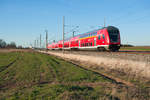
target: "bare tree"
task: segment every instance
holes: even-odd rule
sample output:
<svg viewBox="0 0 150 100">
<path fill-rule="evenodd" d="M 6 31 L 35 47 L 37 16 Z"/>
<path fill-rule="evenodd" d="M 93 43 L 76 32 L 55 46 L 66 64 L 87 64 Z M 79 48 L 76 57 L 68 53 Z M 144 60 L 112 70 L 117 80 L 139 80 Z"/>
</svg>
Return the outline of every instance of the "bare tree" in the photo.
<svg viewBox="0 0 150 100">
<path fill-rule="evenodd" d="M 0 48 L 5 48 L 7 44 L 6 43 L 4 40 L 0 39 Z"/>
<path fill-rule="evenodd" d="M 14 42 L 9 43 L 11 44 L 7 44 L 7 48 L 16 48 L 16 43 Z"/>
</svg>

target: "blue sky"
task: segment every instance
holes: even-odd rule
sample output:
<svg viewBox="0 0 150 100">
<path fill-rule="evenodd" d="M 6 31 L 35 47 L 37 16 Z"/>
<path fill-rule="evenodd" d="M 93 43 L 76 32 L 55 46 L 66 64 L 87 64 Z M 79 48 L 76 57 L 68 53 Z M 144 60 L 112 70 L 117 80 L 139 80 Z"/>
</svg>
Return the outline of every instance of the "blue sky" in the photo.
<svg viewBox="0 0 150 100">
<path fill-rule="evenodd" d="M 0 0 L 0 38 L 1 38 L 8 42 L 14 41 L 19 45 L 27 46 L 31 43 L 33 44 L 35 39 L 39 38 L 40 34 L 42 34 L 42 39 L 46 38 L 44 30 L 47 29 L 49 33 L 49 40 L 57 40 L 61 39 L 62 35 L 62 16 L 65 16 L 65 20 L 66 28 L 65 26 L 66 37 L 72 36 L 71 30 L 78 26 L 80 27 L 75 29 L 77 31 L 76 34 L 85 32 L 102 27 L 104 23 L 104 17 L 106 20 L 106 26 L 111 25 L 118 27 L 120 29 L 122 42 L 124 44 L 128 43 L 136 45 L 150 45 L 150 5 L 149 7 L 150 1 L 148 0 Z"/>
</svg>

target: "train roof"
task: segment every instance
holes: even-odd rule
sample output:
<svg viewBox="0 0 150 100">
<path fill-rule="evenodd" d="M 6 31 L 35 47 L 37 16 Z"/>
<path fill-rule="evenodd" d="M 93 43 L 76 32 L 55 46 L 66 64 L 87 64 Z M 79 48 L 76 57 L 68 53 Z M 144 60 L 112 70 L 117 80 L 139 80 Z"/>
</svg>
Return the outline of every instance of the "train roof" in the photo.
<svg viewBox="0 0 150 100">
<path fill-rule="evenodd" d="M 116 29 L 114 30 L 118 29 L 117 30 L 119 29 L 113 26 L 106 26 L 108 27 L 104 27 L 90 31 L 76 35 L 74 37 L 70 37 L 64 40 L 65 42 L 71 39 L 72 38 L 73 38 L 86 34 L 98 31 L 99 30 L 105 29 L 110 30 L 112 30 Z M 60 41 L 62 41 L 61 39 Z M 59 42 L 58 40 L 57 42 Z"/>
<path fill-rule="evenodd" d="M 117 30 L 119 29 L 113 26 L 109 26 L 108 25 L 107 30 Z"/>
<path fill-rule="evenodd" d="M 105 29 L 110 30 L 115 29 L 119 29 L 113 26 L 106 26 L 108 27 L 104 27 L 90 31 L 76 35 L 75 36 L 75 37 L 86 34 L 93 32 L 95 32 L 99 30 Z"/>
</svg>

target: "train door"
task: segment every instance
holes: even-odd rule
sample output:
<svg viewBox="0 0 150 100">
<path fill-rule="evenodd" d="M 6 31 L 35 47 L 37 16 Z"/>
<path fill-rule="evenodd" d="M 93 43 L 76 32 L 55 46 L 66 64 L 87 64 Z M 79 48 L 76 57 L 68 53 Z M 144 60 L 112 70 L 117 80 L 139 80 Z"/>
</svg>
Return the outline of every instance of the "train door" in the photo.
<svg viewBox="0 0 150 100">
<path fill-rule="evenodd" d="M 105 43 L 105 36 L 106 35 L 102 34 L 102 45 L 106 44 Z"/>
<path fill-rule="evenodd" d="M 96 46 L 96 38 L 94 38 L 94 46 Z"/>
<path fill-rule="evenodd" d="M 79 48 L 80 46 L 80 39 L 79 41 Z"/>
</svg>

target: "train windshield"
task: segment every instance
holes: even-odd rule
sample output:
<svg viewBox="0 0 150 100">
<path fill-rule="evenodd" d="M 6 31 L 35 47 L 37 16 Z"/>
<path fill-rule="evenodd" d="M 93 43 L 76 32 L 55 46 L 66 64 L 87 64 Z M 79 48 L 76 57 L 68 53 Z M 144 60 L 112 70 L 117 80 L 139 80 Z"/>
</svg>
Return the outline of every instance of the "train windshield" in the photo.
<svg viewBox="0 0 150 100">
<path fill-rule="evenodd" d="M 118 42 L 119 38 L 119 30 L 115 29 L 116 30 L 108 30 L 109 35 L 110 39 L 110 42 Z"/>
</svg>

